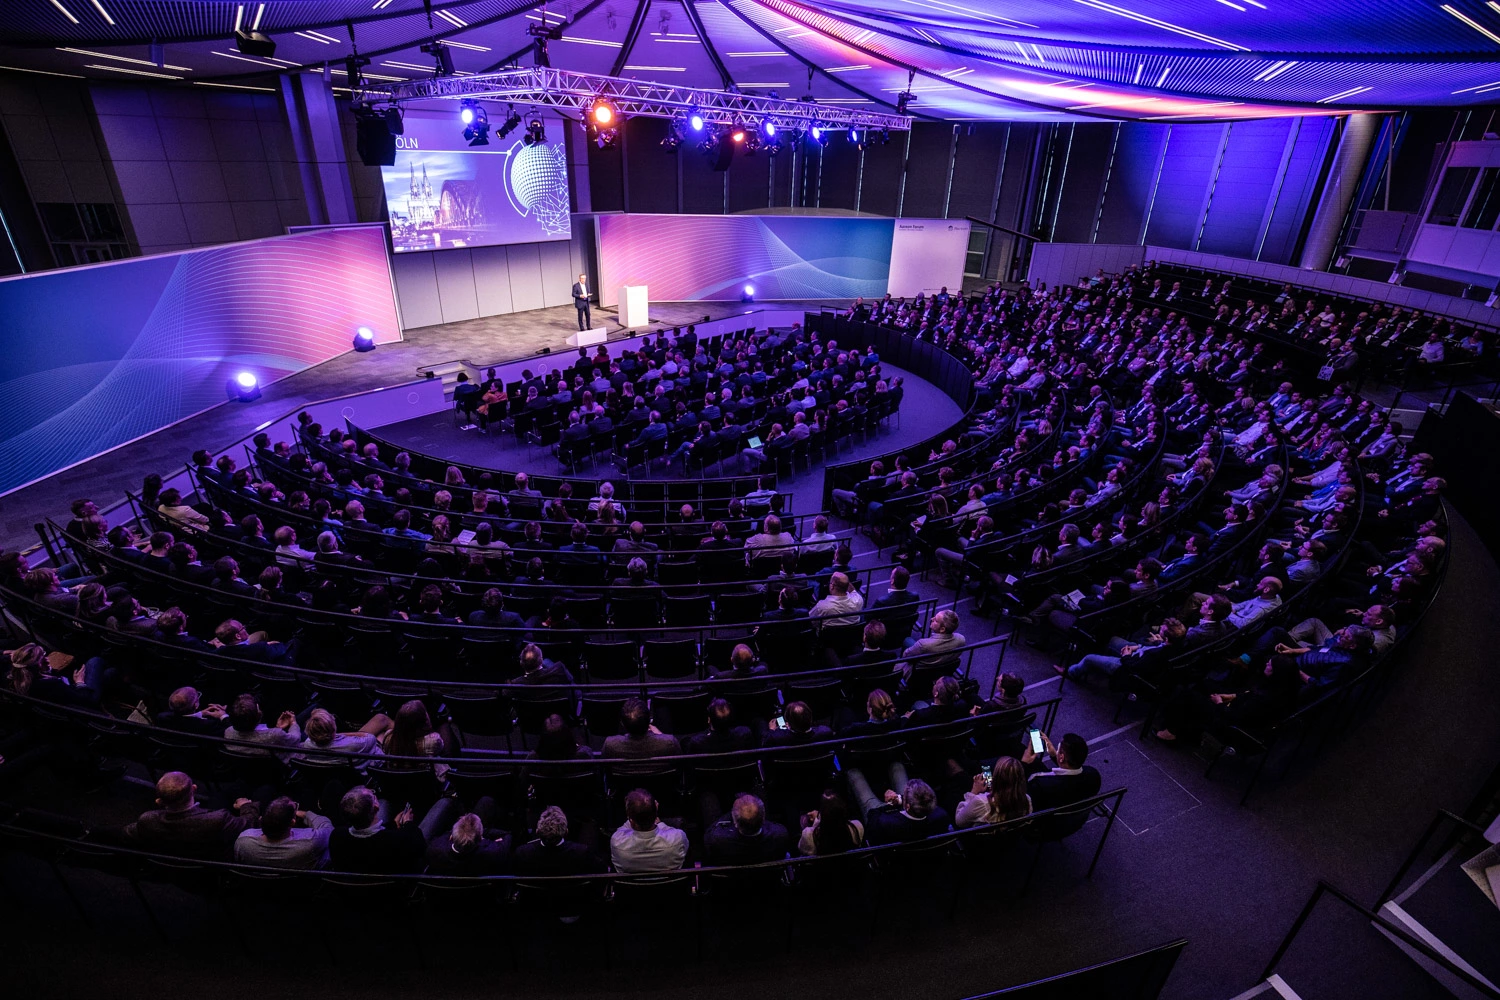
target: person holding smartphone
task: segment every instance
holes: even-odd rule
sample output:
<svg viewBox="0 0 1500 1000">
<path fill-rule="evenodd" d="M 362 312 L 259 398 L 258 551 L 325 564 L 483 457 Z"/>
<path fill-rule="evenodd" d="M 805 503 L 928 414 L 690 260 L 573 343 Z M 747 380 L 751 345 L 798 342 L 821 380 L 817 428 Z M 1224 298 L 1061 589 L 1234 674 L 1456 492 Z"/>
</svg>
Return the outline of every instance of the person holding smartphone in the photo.
<svg viewBox="0 0 1500 1000">
<path fill-rule="evenodd" d="M 970 791 L 966 793 L 955 812 L 953 824 L 960 829 L 977 824 L 996 824 L 1028 815 L 1033 807 L 1027 788 L 1026 770 L 1022 763 L 1013 757 L 1003 756 L 998 759 L 992 768 L 975 775 Z"/>
<path fill-rule="evenodd" d="M 1099 771 L 1085 763 L 1089 750 L 1086 740 L 1074 733 L 1064 734 L 1060 744 L 1054 744 L 1044 732 L 1041 736 L 1045 754 L 1036 754 L 1028 740 L 1020 761 L 1029 775 L 1027 789 L 1035 810 L 1049 809 L 1073 804 L 1098 794 L 1102 781 Z M 1046 762 L 1049 758 L 1054 765 L 1049 769 Z"/>
</svg>

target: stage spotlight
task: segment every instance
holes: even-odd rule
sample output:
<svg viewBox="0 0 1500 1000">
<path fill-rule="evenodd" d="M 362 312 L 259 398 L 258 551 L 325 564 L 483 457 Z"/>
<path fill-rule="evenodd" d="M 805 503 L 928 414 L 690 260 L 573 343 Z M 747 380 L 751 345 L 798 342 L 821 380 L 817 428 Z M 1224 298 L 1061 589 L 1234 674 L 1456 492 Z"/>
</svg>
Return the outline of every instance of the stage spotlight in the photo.
<svg viewBox="0 0 1500 1000">
<path fill-rule="evenodd" d="M 906 115 L 911 101 L 914 95 L 911 92 L 907 91 L 899 94 L 897 99 L 896 108 L 897 115 Z"/>
<path fill-rule="evenodd" d="M 747 283 L 743 288 L 741 302 L 754 302 L 755 289 L 754 285 Z"/>
<path fill-rule="evenodd" d="M 590 121 L 599 128 L 612 128 L 618 125 L 618 113 L 615 107 L 607 98 L 600 96 L 594 100 L 590 113 Z"/>
<path fill-rule="evenodd" d="M 518 113 L 511 107 L 507 118 L 497 132 L 499 138 L 504 139 L 512 132 L 521 125 L 522 120 Z"/>
<path fill-rule="evenodd" d="M 890 139 L 890 133 L 889 129 L 882 129 L 879 134 L 879 137 L 881 145 L 885 145 L 889 143 Z"/>
<path fill-rule="evenodd" d="M 376 350 L 375 335 L 372 329 L 366 326 L 361 326 L 357 330 L 353 339 L 354 350 L 361 353 Z"/>
<path fill-rule="evenodd" d="M 532 119 L 527 125 L 527 130 L 522 142 L 527 147 L 547 142 L 545 127 L 540 119 Z"/>
<path fill-rule="evenodd" d="M 661 140 L 660 145 L 665 151 L 675 153 L 684 140 L 680 124 L 677 120 L 672 120 L 669 124 L 667 135 Z"/>
<path fill-rule="evenodd" d="M 701 114 L 695 109 L 690 112 L 687 119 L 688 125 L 690 129 L 696 132 L 700 132 L 704 130 L 705 126 L 705 120 Z"/>
<path fill-rule="evenodd" d="M 746 138 L 746 129 L 741 125 L 737 123 L 731 126 L 729 137 L 733 142 L 738 144 L 744 142 Z"/>
<path fill-rule="evenodd" d="M 832 135 L 831 131 L 827 128 L 819 124 L 813 124 L 809 130 L 809 135 L 814 142 L 825 147 L 830 142 Z"/>
<path fill-rule="evenodd" d="M 261 393 L 257 377 L 251 372 L 245 371 L 237 374 L 227 382 L 227 393 L 230 399 L 246 402 L 261 398 Z"/>
<path fill-rule="evenodd" d="M 868 130 L 860 130 L 852 128 L 848 132 L 849 141 L 858 149 L 862 150 L 866 148 L 868 137 Z"/>
<path fill-rule="evenodd" d="M 461 102 L 460 117 L 465 126 L 463 136 L 470 146 L 489 145 L 489 123 L 487 113 L 483 106 L 472 100 L 466 99 Z"/>
<path fill-rule="evenodd" d="M 764 119 L 760 128 L 763 134 L 767 138 L 772 138 L 776 137 L 778 130 L 775 122 L 769 119 Z"/>
<path fill-rule="evenodd" d="M 614 145 L 618 133 L 615 128 L 598 128 L 594 138 L 599 148 L 608 148 Z"/>
</svg>

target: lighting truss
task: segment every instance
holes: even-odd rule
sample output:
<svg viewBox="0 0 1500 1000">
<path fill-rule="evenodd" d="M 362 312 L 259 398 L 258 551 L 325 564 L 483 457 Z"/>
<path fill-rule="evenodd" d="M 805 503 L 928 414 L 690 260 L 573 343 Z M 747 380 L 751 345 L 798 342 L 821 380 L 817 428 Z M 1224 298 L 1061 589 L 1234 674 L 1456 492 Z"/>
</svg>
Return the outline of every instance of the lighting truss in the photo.
<svg viewBox="0 0 1500 1000">
<path fill-rule="evenodd" d="M 353 91 L 357 103 L 401 105 L 409 101 L 483 99 L 587 113 L 601 93 L 607 95 L 621 116 L 676 119 L 694 109 L 711 125 L 729 125 L 735 122 L 773 120 L 780 126 L 794 127 L 815 121 L 835 129 L 909 131 L 913 120 L 910 116 L 798 101 L 686 87 L 536 66 L 470 76 L 447 76 L 385 84 L 363 84 Z"/>
</svg>

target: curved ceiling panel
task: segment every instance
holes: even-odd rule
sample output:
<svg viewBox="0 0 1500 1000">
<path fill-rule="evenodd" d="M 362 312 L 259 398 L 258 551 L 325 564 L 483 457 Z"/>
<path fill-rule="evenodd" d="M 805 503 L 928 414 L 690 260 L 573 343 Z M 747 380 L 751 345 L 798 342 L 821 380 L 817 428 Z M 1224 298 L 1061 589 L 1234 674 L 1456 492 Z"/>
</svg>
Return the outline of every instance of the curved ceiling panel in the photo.
<svg viewBox="0 0 1500 1000">
<path fill-rule="evenodd" d="M 560 25 L 562 35 L 547 45 L 552 66 L 709 89 L 726 89 L 874 108 L 891 106 L 909 90 L 913 115 L 930 120 L 1119 118 L 1204 120 L 1489 103 L 1500 89 L 1500 3 L 1460 0 L 1411 2 L 1271 0 L 936 0 L 572 0 L 547 5 L 511 0 L 6 0 L 0 4 L 0 68 L 109 80 L 154 79 L 191 85 L 270 87 L 274 73 L 329 66 L 337 86 L 353 44 L 372 61 L 367 71 L 378 81 L 430 76 L 434 59 L 420 47 L 437 39 L 450 46 L 456 73 L 475 74 L 534 59 L 532 28 Z M 236 49 L 235 26 L 257 27 L 277 43 L 275 57 L 246 56 Z M 150 41 L 163 47 L 153 60 Z"/>
</svg>

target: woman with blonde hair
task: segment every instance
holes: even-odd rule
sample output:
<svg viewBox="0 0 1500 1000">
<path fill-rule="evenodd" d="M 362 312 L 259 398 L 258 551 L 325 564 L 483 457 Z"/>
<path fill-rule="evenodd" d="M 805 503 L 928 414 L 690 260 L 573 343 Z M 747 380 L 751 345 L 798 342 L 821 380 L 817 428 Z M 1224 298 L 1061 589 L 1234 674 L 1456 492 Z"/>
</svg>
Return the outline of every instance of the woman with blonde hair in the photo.
<svg viewBox="0 0 1500 1000">
<path fill-rule="evenodd" d="M 1005 756 L 998 759 L 988 780 L 984 774 L 976 775 L 971 788 L 957 808 L 953 821 L 955 828 L 964 828 L 978 823 L 996 824 L 1026 816 L 1032 811 L 1032 804 L 1027 791 L 1027 778 L 1024 766 L 1015 757 Z"/>
</svg>

